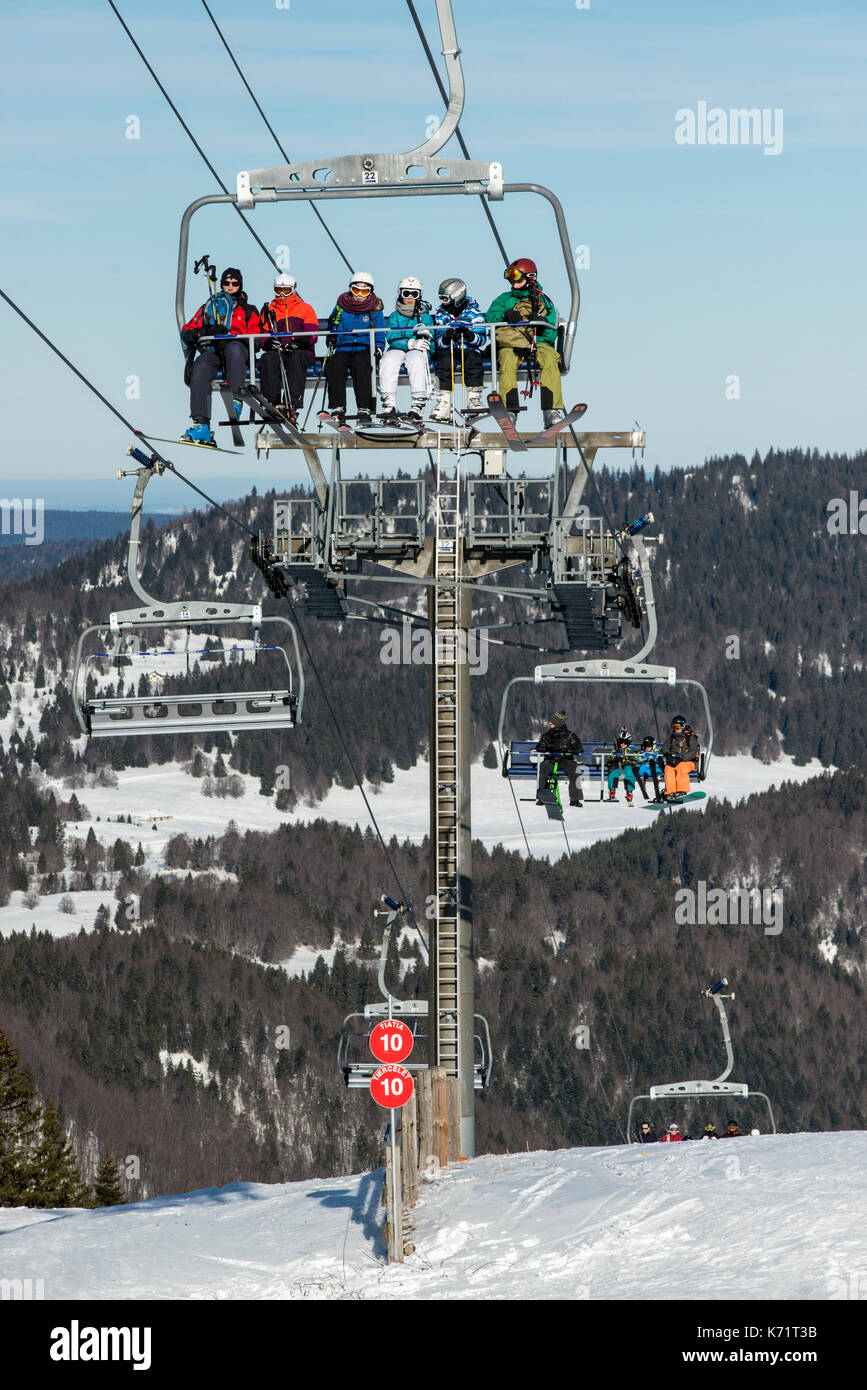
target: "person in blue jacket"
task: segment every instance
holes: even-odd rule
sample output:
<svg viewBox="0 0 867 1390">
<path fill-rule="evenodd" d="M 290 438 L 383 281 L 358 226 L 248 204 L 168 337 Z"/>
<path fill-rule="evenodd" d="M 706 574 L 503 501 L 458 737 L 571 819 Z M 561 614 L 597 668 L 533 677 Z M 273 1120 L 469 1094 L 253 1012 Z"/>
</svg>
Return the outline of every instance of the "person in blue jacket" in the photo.
<svg viewBox="0 0 867 1390">
<path fill-rule="evenodd" d="M 607 782 L 610 801 L 614 801 L 619 780 L 623 777 L 627 805 L 632 806 L 636 776 L 635 770 L 638 759 L 638 753 L 632 750 L 630 733 L 623 727 L 614 743 L 613 751 L 606 756 L 609 769 Z"/>
<path fill-rule="evenodd" d="M 664 759 L 652 736 L 648 736 L 643 739 L 640 752 L 640 759 L 637 769 L 637 777 L 644 797 L 648 800 L 647 785 L 648 779 L 652 780 L 657 801 L 661 799 L 659 776 L 660 771 L 664 766 Z"/>
<path fill-rule="evenodd" d="M 438 293 L 440 306 L 435 315 L 435 366 L 439 387 L 439 396 L 430 420 L 444 423 L 452 418 L 454 381 L 457 375 L 462 376 L 467 392 L 466 413 L 483 413 L 488 409 L 482 396 L 484 366 L 483 352 L 487 342 L 487 329 L 484 315 L 477 301 L 469 295 L 466 282 L 457 277 L 449 277 L 441 282 Z"/>
<path fill-rule="evenodd" d="M 375 402 L 374 368 L 371 362 L 369 333 L 363 330 L 376 329 L 374 355 L 377 362 L 381 358 L 385 344 L 383 304 L 374 292 L 374 279 L 368 272 L 353 273 L 348 292 L 340 295 L 328 321 L 327 345 L 332 350 L 325 363 L 329 410 L 342 422 L 346 413 L 346 376 L 351 373 L 356 400 L 356 418 L 359 425 L 370 425 Z"/>
<path fill-rule="evenodd" d="M 423 288 L 417 277 L 407 276 L 400 281 L 395 309 L 386 320 L 386 348 L 380 364 L 379 382 L 383 408 L 381 417 L 384 423 L 397 423 L 396 395 L 400 368 L 405 365 L 411 392 L 411 409 L 408 417 L 412 424 L 421 426 L 424 408 L 431 391 L 429 359 L 433 341 L 434 320 L 422 296 Z"/>
</svg>

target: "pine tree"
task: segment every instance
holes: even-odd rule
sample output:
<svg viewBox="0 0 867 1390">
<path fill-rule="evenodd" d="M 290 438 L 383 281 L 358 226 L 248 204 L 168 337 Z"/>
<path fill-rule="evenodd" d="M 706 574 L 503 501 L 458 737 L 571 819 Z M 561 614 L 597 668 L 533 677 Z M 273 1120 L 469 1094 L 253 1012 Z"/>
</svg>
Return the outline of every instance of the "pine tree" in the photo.
<svg viewBox="0 0 867 1390">
<path fill-rule="evenodd" d="M 34 1180 L 33 1149 L 39 1125 L 40 1113 L 36 1092 L 28 1075 L 21 1066 L 19 1055 L 10 1043 L 5 1033 L 0 1028 L 0 1206 L 25 1205 Z"/>
<path fill-rule="evenodd" d="M 110 1148 L 106 1145 L 100 1165 L 96 1175 L 93 1187 L 95 1199 L 95 1205 L 103 1207 L 125 1204 L 120 1170 L 113 1157 Z"/>
<path fill-rule="evenodd" d="M 49 1099 L 44 1108 L 41 1129 L 41 1139 L 35 1151 L 33 1182 L 27 1205 L 39 1208 L 79 1207 L 91 1204 L 89 1190 L 83 1183 L 71 1145 L 63 1130 L 62 1122 L 53 1104 Z"/>
</svg>

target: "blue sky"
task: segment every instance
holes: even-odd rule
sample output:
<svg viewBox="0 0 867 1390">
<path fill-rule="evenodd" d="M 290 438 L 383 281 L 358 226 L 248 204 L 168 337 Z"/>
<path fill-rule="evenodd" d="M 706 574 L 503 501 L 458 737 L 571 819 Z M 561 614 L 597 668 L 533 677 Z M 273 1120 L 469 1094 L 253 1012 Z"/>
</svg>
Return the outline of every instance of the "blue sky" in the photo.
<svg viewBox="0 0 867 1390">
<path fill-rule="evenodd" d="M 623 429 L 637 419 L 648 432 L 647 466 L 686 467 L 715 454 L 798 444 L 851 452 L 863 446 L 865 155 L 867 151 L 867 17 L 862 3 L 666 3 L 556 0 L 490 5 L 454 0 L 468 95 L 461 129 L 474 158 L 501 160 L 508 181 L 545 183 L 563 202 L 574 246 L 589 247 L 576 349 L 564 394 L 590 403 L 586 428 Z M 2 239 L 1 285 L 127 415 L 154 434 L 176 436 L 188 423 L 173 309 L 178 224 L 183 207 L 215 186 L 105 3 L 71 1 L 62 6 L 19 7 L 4 17 Z M 214 0 L 212 8 L 291 157 L 412 149 L 441 104 L 403 0 L 292 0 L 285 10 L 267 0 L 241 7 Z M 49 505 L 126 505 L 129 487 L 113 481 L 128 440 L 125 432 L 2 304 L 6 397 L 0 484 L 7 495 L 40 493 Z M 238 170 L 278 162 L 279 156 L 197 0 L 125 0 L 118 8 L 230 188 Z M 418 274 L 432 293 L 444 274 L 462 274 L 485 307 L 503 287 L 500 257 L 475 199 L 350 202 L 325 210 L 329 223 L 355 265 L 372 270 L 387 305 L 402 274 Z M 344 268 L 307 207 L 284 205 L 257 209 L 253 222 L 269 246 L 287 245 L 304 295 L 324 314 L 347 282 Z M 760 146 L 678 145 L 676 112 L 712 107 L 782 110 L 782 151 L 768 156 Z M 508 250 L 536 258 L 546 290 L 565 304 L 566 280 L 550 214 L 542 200 L 521 197 L 493 207 Z M 191 251 L 243 267 L 251 299 L 265 299 L 272 275 L 264 256 L 229 209 L 204 211 L 194 223 Z M 303 466 L 280 454 L 242 461 L 180 449 L 175 461 L 222 495 L 299 479 Z M 415 0 L 435 51 L 434 0 Z M 126 378 L 140 377 L 140 400 L 124 399 Z M 202 298 L 203 281 L 189 276 L 188 306 Z M 141 139 L 124 138 L 130 115 L 140 118 Z"/>
</svg>

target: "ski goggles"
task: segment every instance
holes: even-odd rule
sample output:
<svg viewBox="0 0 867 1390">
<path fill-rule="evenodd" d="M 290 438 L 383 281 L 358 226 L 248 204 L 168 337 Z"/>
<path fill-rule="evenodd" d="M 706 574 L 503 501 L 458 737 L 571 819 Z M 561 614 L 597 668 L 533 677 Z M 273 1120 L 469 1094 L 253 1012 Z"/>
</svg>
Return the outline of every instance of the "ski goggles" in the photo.
<svg viewBox="0 0 867 1390">
<path fill-rule="evenodd" d="M 350 290 L 355 293 L 371 293 L 373 288 L 368 282 L 350 282 Z"/>
<path fill-rule="evenodd" d="M 417 299 L 421 297 L 421 291 L 416 289 L 409 288 L 400 291 L 400 296 L 403 298 L 408 298 Z"/>
<path fill-rule="evenodd" d="M 509 267 L 504 273 L 504 278 L 513 284 L 520 280 L 529 278 L 527 273 L 515 267 Z"/>
</svg>

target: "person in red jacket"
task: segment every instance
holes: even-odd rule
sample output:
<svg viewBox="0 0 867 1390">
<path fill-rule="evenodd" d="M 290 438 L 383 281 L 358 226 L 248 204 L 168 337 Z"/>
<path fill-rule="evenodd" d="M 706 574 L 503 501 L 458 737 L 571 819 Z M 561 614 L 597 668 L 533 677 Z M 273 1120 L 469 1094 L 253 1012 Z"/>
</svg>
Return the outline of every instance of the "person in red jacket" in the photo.
<svg viewBox="0 0 867 1390">
<path fill-rule="evenodd" d="M 194 425 L 181 436 L 182 441 L 217 447 L 210 429 L 211 401 L 211 384 L 218 374 L 223 374 L 233 394 L 236 415 L 240 418 L 243 403 L 236 397 L 246 382 L 250 353 L 247 339 L 231 340 L 227 335 L 259 334 L 260 328 L 259 314 L 248 303 L 240 270 L 229 267 L 222 274 L 219 293 L 212 295 L 183 327 L 181 337 L 186 347 L 196 353 L 189 379 L 190 391 L 190 412 Z"/>
<path fill-rule="evenodd" d="M 302 407 L 307 369 L 315 360 L 315 344 L 317 340 L 318 318 L 313 308 L 301 298 L 296 289 L 296 277 L 282 272 L 274 279 L 274 298 L 262 307 L 260 318 L 263 328 L 279 336 L 267 341 L 259 362 L 259 371 L 262 393 L 275 406 L 281 405 L 284 374 L 288 397 L 282 403 L 290 421 L 295 424 L 298 410 Z M 312 336 L 283 336 L 312 332 Z"/>
<path fill-rule="evenodd" d="M 677 1124 L 671 1124 L 667 1132 L 663 1134 L 661 1142 L 675 1142 L 683 1140 L 683 1136 L 680 1132 Z"/>
</svg>

